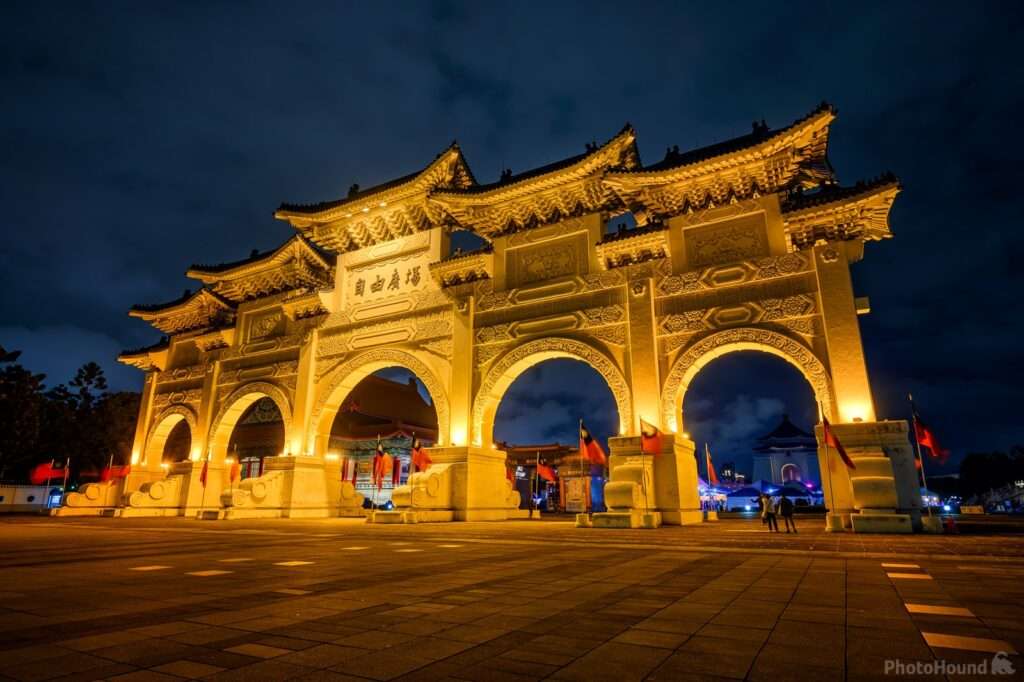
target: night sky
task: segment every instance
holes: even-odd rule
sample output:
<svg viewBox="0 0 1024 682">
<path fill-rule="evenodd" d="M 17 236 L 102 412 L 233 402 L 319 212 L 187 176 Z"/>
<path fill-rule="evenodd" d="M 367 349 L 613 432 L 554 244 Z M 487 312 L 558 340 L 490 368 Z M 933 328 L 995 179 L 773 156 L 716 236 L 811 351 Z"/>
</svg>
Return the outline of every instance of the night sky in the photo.
<svg viewBox="0 0 1024 682">
<path fill-rule="evenodd" d="M 335 199 L 356 181 L 364 187 L 419 169 L 456 138 L 480 182 L 494 181 L 505 166 L 516 172 L 582 152 L 586 142 L 607 140 L 628 121 L 636 126 L 642 161 L 658 162 L 669 144 L 689 149 L 749 132 L 755 118 L 781 128 L 826 100 L 838 107 L 829 156 L 844 184 L 892 169 L 905 185 L 891 216 L 895 240 L 868 245 L 866 259 L 854 269 L 856 292 L 872 299 L 872 313 L 861 320 L 879 417 L 905 418 L 907 390 L 957 460 L 967 451 L 1001 449 L 1024 441 L 1020 398 L 1024 235 L 1015 202 L 1023 186 L 1020 141 L 1024 120 L 1020 4 L 786 3 L 577 3 L 390 3 L 380 8 L 332 3 L 78 3 L 6 3 L 0 13 L 0 191 L 4 208 L 0 263 L 0 345 L 23 350 L 23 362 L 58 384 L 88 359 L 102 362 L 115 388 L 139 388 L 142 375 L 113 361 L 119 350 L 153 343 L 159 333 L 125 314 L 131 304 L 166 301 L 197 285 L 182 275 L 189 264 L 232 260 L 285 241 L 293 229 L 271 218 L 277 203 Z M 788 411 L 809 426 L 809 388 L 739 357 L 709 367 L 690 408 L 708 434 L 735 449 Z M 571 439 L 578 406 L 599 410 L 566 364 L 531 372 L 507 408 L 517 441 L 567 437 L 546 420 L 529 418 L 538 405 L 565 403 Z"/>
</svg>

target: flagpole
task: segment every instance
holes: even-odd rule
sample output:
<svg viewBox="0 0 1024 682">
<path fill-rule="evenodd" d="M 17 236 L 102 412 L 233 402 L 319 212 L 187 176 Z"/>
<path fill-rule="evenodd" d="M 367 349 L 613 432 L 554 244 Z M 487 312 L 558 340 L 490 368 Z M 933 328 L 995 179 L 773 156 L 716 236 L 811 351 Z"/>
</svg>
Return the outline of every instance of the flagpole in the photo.
<svg viewBox="0 0 1024 682">
<path fill-rule="evenodd" d="M 536 453 L 534 476 L 531 485 L 531 513 L 530 517 L 532 521 L 534 515 L 533 513 L 536 506 L 536 498 L 539 487 L 539 464 L 540 454 L 539 456 L 539 449 Z"/>
<path fill-rule="evenodd" d="M 43 503 L 44 509 L 48 509 L 49 501 L 49 491 L 50 483 L 52 476 L 52 471 L 53 465 L 55 460 L 52 458 L 47 472 L 46 489 L 43 496 Z"/>
<path fill-rule="evenodd" d="M 202 492 L 200 509 L 197 516 L 197 519 L 202 519 L 205 507 L 205 496 L 207 485 L 205 479 L 202 483 L 203 492 Z M 207 471 L 207 478 L 209 474 L 209 466 L 210 456 L 208 451 L 208 455 L 206 459 L 205 464 Z"/>
<path fill-rule="evenodd" d="M 913 430 L 913 434 L 912 439 L 914 443 L 916 452 L 917 459 L 920 464 L 921 477 L 921 482 L 925 493 L 923 497 L 927 497 L 928 490 L 923 457 L 917 435 L 917 415 L 912 398 L 912 394 L 908 393 L 908 400 L 911 407 L 912 415 L 911 426 Z M 931 506 L 925 502 L 929 517 L 933 516 Z"/>
<path fill-rule="evenodd" d="M 584 459 L 582 446 L 579 450 L 579 457 L 581 480 L 581 485 L 585 485 L 582 480 L 584 476 Z M 582 417 L 579 419 L 578 436 L 582 433 L 583 425 Z M 584 512 L 588 512 L 586 501 L 586 496 L 585 493 L 583 498 L 584 504 Z"/>
<path fill-rule="evenodd" d="M 67 490 L 67 483 L 69 475 L 70 467 L 70 456 L 68 456 L 65 465 L 64 476 L 62 488 L 61 503 L 63 503 L 63 499 L 66 494 Z M 47 499 L 49 498 L 49 494 L 47 491 Z M 46 503 L 49 505 L 49 502 Z"/>
<path fill-rule="evenodd" d="M 830 499 L 830 514 L 836 514 L 835 503 L 835 494 L 831 471 L 832 467 L 829 458 L 829 448 L 827 439 L 823 430 L 823 442 L 825 450 L 825 462 L 828 473 Z M 823 404 L 819 402 L 820 415 L 821 415 L 820 422 L 824 430 L 824 411 Z M 826 519 L 826 527 L 828 527 L 828 513 Z"/>
</svg>

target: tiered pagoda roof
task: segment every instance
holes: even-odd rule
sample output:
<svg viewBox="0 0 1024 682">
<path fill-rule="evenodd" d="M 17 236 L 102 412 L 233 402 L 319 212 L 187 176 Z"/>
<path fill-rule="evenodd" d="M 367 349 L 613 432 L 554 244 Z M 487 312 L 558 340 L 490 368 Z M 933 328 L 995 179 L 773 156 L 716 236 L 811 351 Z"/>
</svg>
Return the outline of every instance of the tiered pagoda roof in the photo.
<svg viewBox="0 0 1024 682">
<path fill-rule="evenodd" d="M 801 429 L 791 422 L 787 414 L 783 414 L 780 423 L 770 432 L 758 438 L 754 451 L 764 453 L 779 450 L 816 449 L 816 439 L 814 435 Z"/>
<path fill-rule="evenodd" d="M 814 192 L 795 191 L 782 202 L 783 217 L 786 231 L 793 248 L 807 248 L 821 239 L 832 240 L 862 239 L 868 242 L 892 237 L 888 219 L 891 208 L 901 188 L 899 180 L 889 172 L 875 179 L 848 187 L 831 184 L 823 185 Z"/>
<path fill-rule="evenodd" d="M 764 123 L 755 123 L 752 133 L 683 154 L 672 148 L 662 161 L 644 168 L 612 171 L 603 180 L 616 192 L 623 204 L 631 207 L 640 224 L 661 216 L 691 212 L 796 186 L 814 187 L 834 176 L 826 156 L 829 128 L 836 115 L 836 109 L 824 102 L 814 111 L 785 128 L 772 132 Z"/>
<path fill-rule="evenodd" d="M 439 188 L 462 188 L 477 184 L 457 144 L 453 144 L 420 171 L 362 191 L 355 185 L 346 198 L 310 205 L 303 205 L 283 203 L 274 214 L 276 218 L 287 221 L 317 245 L 338 253 L 401 237 L 439 225 L 445 216 L 427 200 L 428 193 Z"/>
<path fill-rule="evenodd" d="M 234 318 L 236 304 L 204 287 L 193 293 L 187 290 L 182 297 L 170 302 L 153 305 L 137 305 L 130 308 L 129 315 L 146 321 L 167 334 L 173 334 L 215 327 L 230 324 Z"/>
<path fill-rule="evenodd" d="M 824 103 L 804 117 L 777 131 L 757 122 L 750 133 L 685 153 L 671 147 L 663 160 L 643 167 L 638 156 L 635 130 L 628 124 L 603 145 L 588 144 L 584 153 L 517 174 L 504 173 L 497 182 L 478 184 L 457 144 L 452 144 L 423 169 L 367 189 L 352 188 L 347 197 L 309 205 L 281 203 L 274 216 L 291 224 L 299 233 L 276 249 L 235 262 L 216 265 L 193 265 L 186 274 L 205 284 L 198 292 L 158 306 L 136 306 L 129 312 L 168 334 L 221 329 L 232 322 L 238 303 L 285 291 L 298 291 L 303 302 L 331 284 L 336 254 L 388 241 L 439 226 L 469 230 L 487 239 L 589 213 L 632 211 L 639 229 L 606 236 L 597 246 L 603 267 L 613 268 L 660 256 L 667 252 L 665 218 L 769 194 L 780 195 L 785 228 L 792 248 L 805 249 L 821 240 L 873 240 L 889 237 L 888 213 L 901 187 L 893 175 L 848 187 L 839 187 L 827 158 L 829 131 L 837 110 Z M 432 274 L 443 287 L 489 276 L 493 256 L 486 250 L 431 265 Z"/>
<path fill-rule="evenodd" d="M 192 265 L 187 272 L 187 276 L 202 281 L 211 291 L 229 301 L 237 303 L 279 292 L 305 288 L 312 289 L 330 285 L 335 257 L 325 253 L 301 235 L 296 235 L 276 249 L 262 253 L 254 252 L 248 259 L 216 265 Z"/>
<path fill-rule="evenodd" d="M 632 169 L 640 166 L 635 130 L 628 123 L 619 133 L 603 145 L 589 144 L 583 154 L 515 175 L 506 175 L 498 182 L 459 189 L 434 191 L 429 198 L 451 215 L 457 225 L 487 238 L 561 220 L 568 217 L 619 207 L 616 197 L 601 181 L 602 176 L 611 169 Z"/>
</svg>

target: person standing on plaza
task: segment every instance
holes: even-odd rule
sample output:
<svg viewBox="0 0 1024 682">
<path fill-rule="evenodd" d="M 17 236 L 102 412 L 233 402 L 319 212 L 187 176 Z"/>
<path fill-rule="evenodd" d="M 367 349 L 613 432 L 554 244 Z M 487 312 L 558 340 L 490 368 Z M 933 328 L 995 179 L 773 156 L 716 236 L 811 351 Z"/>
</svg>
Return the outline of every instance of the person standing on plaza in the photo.
<svg viewBox="0 0 1024 682">
<path fill-rule="evenodd" d="M 783 492 L 779 505 L 779 511 L 784 521 L 787 533 L 789 533 L 792 526 L 792 533 L 797 533 L 797 531 L 793 517 L 794 511 L 794 503 Z"/>
<path fill-rule="evenodd" d="M 764 522 L 768 525 L 769 531 L 779 532 L 776 515 L 777 515 L 777 508 L 775 499 L 765 493 L 762 498 L 762 511 Z"/>
</svg>

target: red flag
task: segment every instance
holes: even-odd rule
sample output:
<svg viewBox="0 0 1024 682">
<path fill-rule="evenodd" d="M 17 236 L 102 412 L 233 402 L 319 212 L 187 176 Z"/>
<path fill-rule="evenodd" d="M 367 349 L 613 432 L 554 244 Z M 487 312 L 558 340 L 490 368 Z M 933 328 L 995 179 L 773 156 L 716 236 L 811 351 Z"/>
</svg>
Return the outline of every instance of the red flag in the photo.
<svg viewBox="0 0 1024 682">
<path fill-rule="evenodd" d="M 823 414 L 822 419 L 824 441 L 827 446 L 834 447 L 847 467 L 851 469 L 856 469 L 856 466 L 850 458 L 843 447 L 838 438 L 832 430 L 830 424 Z"/>
<path fill-rule="evenodd" d="M 640 421 L 641 433 L 641 450 L 643 453 L 650 454 L 657 456 L 661 454 L 661 432 L 657 427 L 647 422 L 642 417 Z"/>
<path fill-rule="evenodd" d="M 915 436 L 920 445 L 928 449 L 932 457 L 939 460 L 943 464 L 950 454 L 949 450 L 942 448 L 938 442 L 935 435 L 930 429 L 921 419 L 914 407 L 913 412 L 913 416 Z"/>
<path fill-rule="evenodd" d="M 708 475 L 708 484 L 715 486 L 719 485 L 719 480 L 713 464 L 708 444 L 706 442 L 705 446 L 706 464 Z"/>
<path fill-rule="evenodd" d="M 207 484 L 208 470 L 209 458 L 204 460 L 199 479 L 202 486 L 205 490 Z"/>
<path fill-rule="evenodd" d="M 29 478 L 32 485 L 42 485 L 55 478 L 62 478 L 64 474 L 64 470 L 59 468 L 54 468 L 52 460 L 48 463 L 41 463 L 37 465 L 31 470 Z"/>
<path fill-rule="evenodd" d="M 379 490 L 381 486 L 379 480 L 382 460 L 385 454 L 381 440 L 378 434 L 377 444 L 372 462 L 371 471 L 371 483 L 378 486 Z"/>
<path fill-rule="evenodd" d="M 229 482 L 234 483 L 240 479 L 240 462 L 236 457 L 232 462 L 229 475 Z"/>
<path fill-rule="evenodd" d="M 506 467 L 506 477 L 509 482 L 513 482 L 515 477 L 514 473 L 512 468 L 508 467 Z"/>
<path fill-rule="evenodd" d="M 538 476 L 549 482 L 555 482 L 557 478 L 555 471 L 551 466 L 538 462 L 536 466 Z"/>
<path fill-rule="evenodd" d="M 378 490 L 382 489 L 385 476 L 391 473 L 393 469 L 394 463 L 393 457 L 391 455 L 384 453 L 377 460 L 376 482 Z"/>
<path fill-rule="evenodd" d="M 357 483 L 358 473 L 358 459 L 354 457 L 350 458 L 351 466 L 351 484 L 355 487 Z"/>
<path fill-rule="evenodd" d="M 606 464 L 606 456 L 600 444 L 592 436 L 581 420 L 579 429 L 580 441 L 580 455 L 592 463 L 602 465 Z"/>
<path fill-rule="evenodd" d="M 392 475 L 392 485 L 397 486 L 400 482 L 402 464 L 401 460 L 396 458 L 393 462 Z"/>
<path fill-rule="evenodd" d="M 423 447 L 419 438 L 414 438 L 411 454 L 411 460 L 414 471 L 424 471 L 432 464 L 432 460 L 429 455 Z"/>
<path fill-rule="evenodd" d="M 131 468 L 130 460 L 126 465 L 116 466 L 113 465 L 113 455 L 111 455 L 108 464 L 101 472 L 99 481 L 104 482 L 114 479 L 120 479 L 125 478 L 130 474 Z"/>
</svg>

